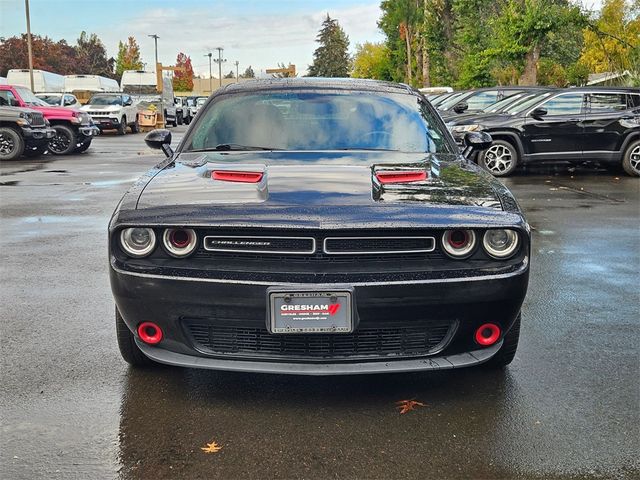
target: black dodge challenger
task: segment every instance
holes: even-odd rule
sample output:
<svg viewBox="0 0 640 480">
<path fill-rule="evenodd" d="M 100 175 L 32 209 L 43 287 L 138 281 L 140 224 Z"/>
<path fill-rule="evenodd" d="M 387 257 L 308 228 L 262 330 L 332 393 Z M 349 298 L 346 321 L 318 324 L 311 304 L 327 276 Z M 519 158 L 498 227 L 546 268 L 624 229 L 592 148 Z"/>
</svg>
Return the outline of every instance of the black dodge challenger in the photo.
<svg viewBox="0 0 640 480">
<path fill-rule="evenodd" d="M 405 85 L 350 79 L 287 79 L 233 84 L 213 95 L 201 110 L 174 153 L 169 132 L 161 129 L 148 133 L 146 144 L 163 150 L 168 158 L 139 179 L 118 205 L 109 225 L 110 277 L 116 305 L 117 338 L 123 358 L 133 365 L 165 364 L 214 369 L 299 374 L 345 374 L 447 369 L 483 364 L 500 367 L 512 362 L 518 343 L 521 307 L 527 290 L 530 253 L 530 230 L 512 194 L 498 181 L 464 158 L 436 112 L 421 94 Z M 487 148 L 491 139 L 486 133 L 472 132 L 464 138 L 468 150 Z"/>
</svg>

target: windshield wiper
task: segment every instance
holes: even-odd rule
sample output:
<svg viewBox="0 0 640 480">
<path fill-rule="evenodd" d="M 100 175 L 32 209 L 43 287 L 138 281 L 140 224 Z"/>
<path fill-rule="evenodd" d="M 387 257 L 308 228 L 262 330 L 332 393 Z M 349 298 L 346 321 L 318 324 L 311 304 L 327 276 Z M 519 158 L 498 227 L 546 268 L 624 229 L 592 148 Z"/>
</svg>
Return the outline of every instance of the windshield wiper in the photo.
<svg viewBox="0 0 640 480">
<path fill-rule="evenodd" d="M 199 152 L 222 151 L 245 151 L 256 150 L 263 151 L 282 150 L 278 148 L 258 146 L 251 146 L 239 144 L 231 143 L 227 143 L 225 144 L 219 144 L 212 148 L 208 148 L 191 150 L 188 152 Z"/>
</svg>

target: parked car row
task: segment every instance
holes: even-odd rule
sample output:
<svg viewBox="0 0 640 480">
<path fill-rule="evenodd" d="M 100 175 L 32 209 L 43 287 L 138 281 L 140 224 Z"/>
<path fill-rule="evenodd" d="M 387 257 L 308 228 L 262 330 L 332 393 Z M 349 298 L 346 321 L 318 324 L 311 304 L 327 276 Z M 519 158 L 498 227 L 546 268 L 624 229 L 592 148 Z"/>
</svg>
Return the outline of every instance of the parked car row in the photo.
<svg viewBox="0 0 640 480">
<path fill-rule="evenodd" d="M 464 135 L 469 132 L 485 132 L 490 134 L 493 140 L 492 145 L 486 150 L 475 155 L 475 161 L 495 176 L 506 176 L 511 174 L 522 164 L 538 162 L 568 162 L 572 163 L 595 162 L 608 167 L 622 167 L 626 173 L 632 176 L 640 176 L 640 88 L 617 88 L 587 87 L 563 89 L 553 89 L 537 87 L 498 87 L 448 93 L 431 97 L 430 101 L 436 108 L 459 145 L 463 144 Z"/>
</svg>

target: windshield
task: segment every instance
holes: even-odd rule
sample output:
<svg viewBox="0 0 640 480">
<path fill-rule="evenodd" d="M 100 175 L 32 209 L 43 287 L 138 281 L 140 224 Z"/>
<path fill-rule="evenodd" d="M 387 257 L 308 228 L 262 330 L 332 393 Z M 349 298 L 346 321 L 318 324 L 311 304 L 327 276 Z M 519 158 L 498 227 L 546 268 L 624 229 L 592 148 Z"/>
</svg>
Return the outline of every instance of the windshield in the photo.
<svg viewBox="0 0 640 480">
<path fill-rule="evenodd" d="M 49 104 L 55 106 L 60 105 L 61 101 L 62 95 L 58 94 L 38 94 L 37 97 Z"/>
<path fill-rule="evenodd" d="M 50 106 L 49 104 L 40 99 L 34 95 L 32 91 L 26 88 L 22 87 L 14 87 L 19 94 L 25 104 L 32 106 Z"/>
<path fill-rule="evenodd" d="M 122 97 L 118 95 L 95 95 L 97 96 L 92 96 L 88 103 L 90 105 L 122 105 Z"/>
<path fill-rule="evenodd" d="M 430 100 L 431 103 L 434 107 L 439 105 L 453 95 L 456 95 L 456 93 L 447 93 L 445 94 L 441 94 Z"/>
<path fill-rule="evenodd" d="M 439 110 L 446 110 L 455 105 L 455 104 L 459 101 L 457 100 L 469 92 L 458 92 L 450 97 L 446 100 L 438 105 Z"/>
<path fill-rule="evenodd" d="M 415 95 L 401 94 L 379 94 L 359 91 L 354 93 L 340 92 L 323 93 L 304 91 L 287 92 L 277 91 L 228 96 L 222 96 L 198 114 L 198 121 L 185 144 L 184 151 L 215 149 L 222 146 L 245 147 L 291 150 L 332 150 L 355 149 L 390 150 L 410 152 L 453 152 L 432 112 Z"/>
<path fill-rule="evenodd" d="M 552 92 L 550 92 L 540 95 L 534 95 L 530 98 L 527 98 L 511 106 L 504 110 L 504 112 L 513 115 L 515 115 L 521 112 L 538 103 L 549 96 Z"/>
<path fill-rule="evenodd" d="M 207 99 L 208 98 L 201 97 L 196 100 L 196 104 L 197 106 L 201 106 L 205 104 Z"/>
<path fill-rule="evenodd" d="M 522 100 L 524 93 L 520 93 L 504 98 L 490 105 L 483 110 L 483 112 L 488 113 L 494 113 L 499 112 L 503 110 L 507 107 Z M 525 98 L 529 98 L 528 96 Z"/>
</svg>

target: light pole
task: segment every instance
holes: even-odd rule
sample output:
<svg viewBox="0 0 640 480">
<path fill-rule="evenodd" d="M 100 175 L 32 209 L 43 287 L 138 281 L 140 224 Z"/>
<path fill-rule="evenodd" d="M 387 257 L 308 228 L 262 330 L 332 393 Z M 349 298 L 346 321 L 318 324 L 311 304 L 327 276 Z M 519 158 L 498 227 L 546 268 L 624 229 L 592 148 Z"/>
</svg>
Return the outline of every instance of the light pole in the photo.
<svg viewBox="0 0 640 480">
<path fill-rule="evenodd" d="M 205 56 L 209 57 L 209 81 L 210 93 L 212 93 L 212 54 L 210 51 L 207 55 L 206 53 Z"/>
<path fill-rule="evenodd" d="M 238 72 L 239 61 L 236 60 L 234 63 L 234 64 L 236 68 L 236 82 L 239 82 L 239 70 Z"/>
<path fill-rule="evenodd" d="M 147 36 L 150 37 L 154 39 L 155 49 L 155 69 L 157 69 L 158 59 L 158 49 L 157 42 L 160 37 L 156 34 L 152 34 Z"/>
<path fill-rule="evenodd" d="M 214 59 L 213 61 L 217 63 L 219 68 L 219 87 L 222 87 L 222 63 L 227 62 L 225 61 L 227 60 L 222 58 L 222 53 L 224 49 L 221 47 L 215 47 L 218 52 L 218 59 Z"/>
<path fill-rule="evenodd" d="M 30 19 L 29 0 L 25 0 L 26 21 L 27 31 L 28 60 L 29 69 L 30 75 L 30 83 L 31 91 L 34 91 L 33 61 L 32 48 L 32 40 L 30 26 Z"/>
</svg>

